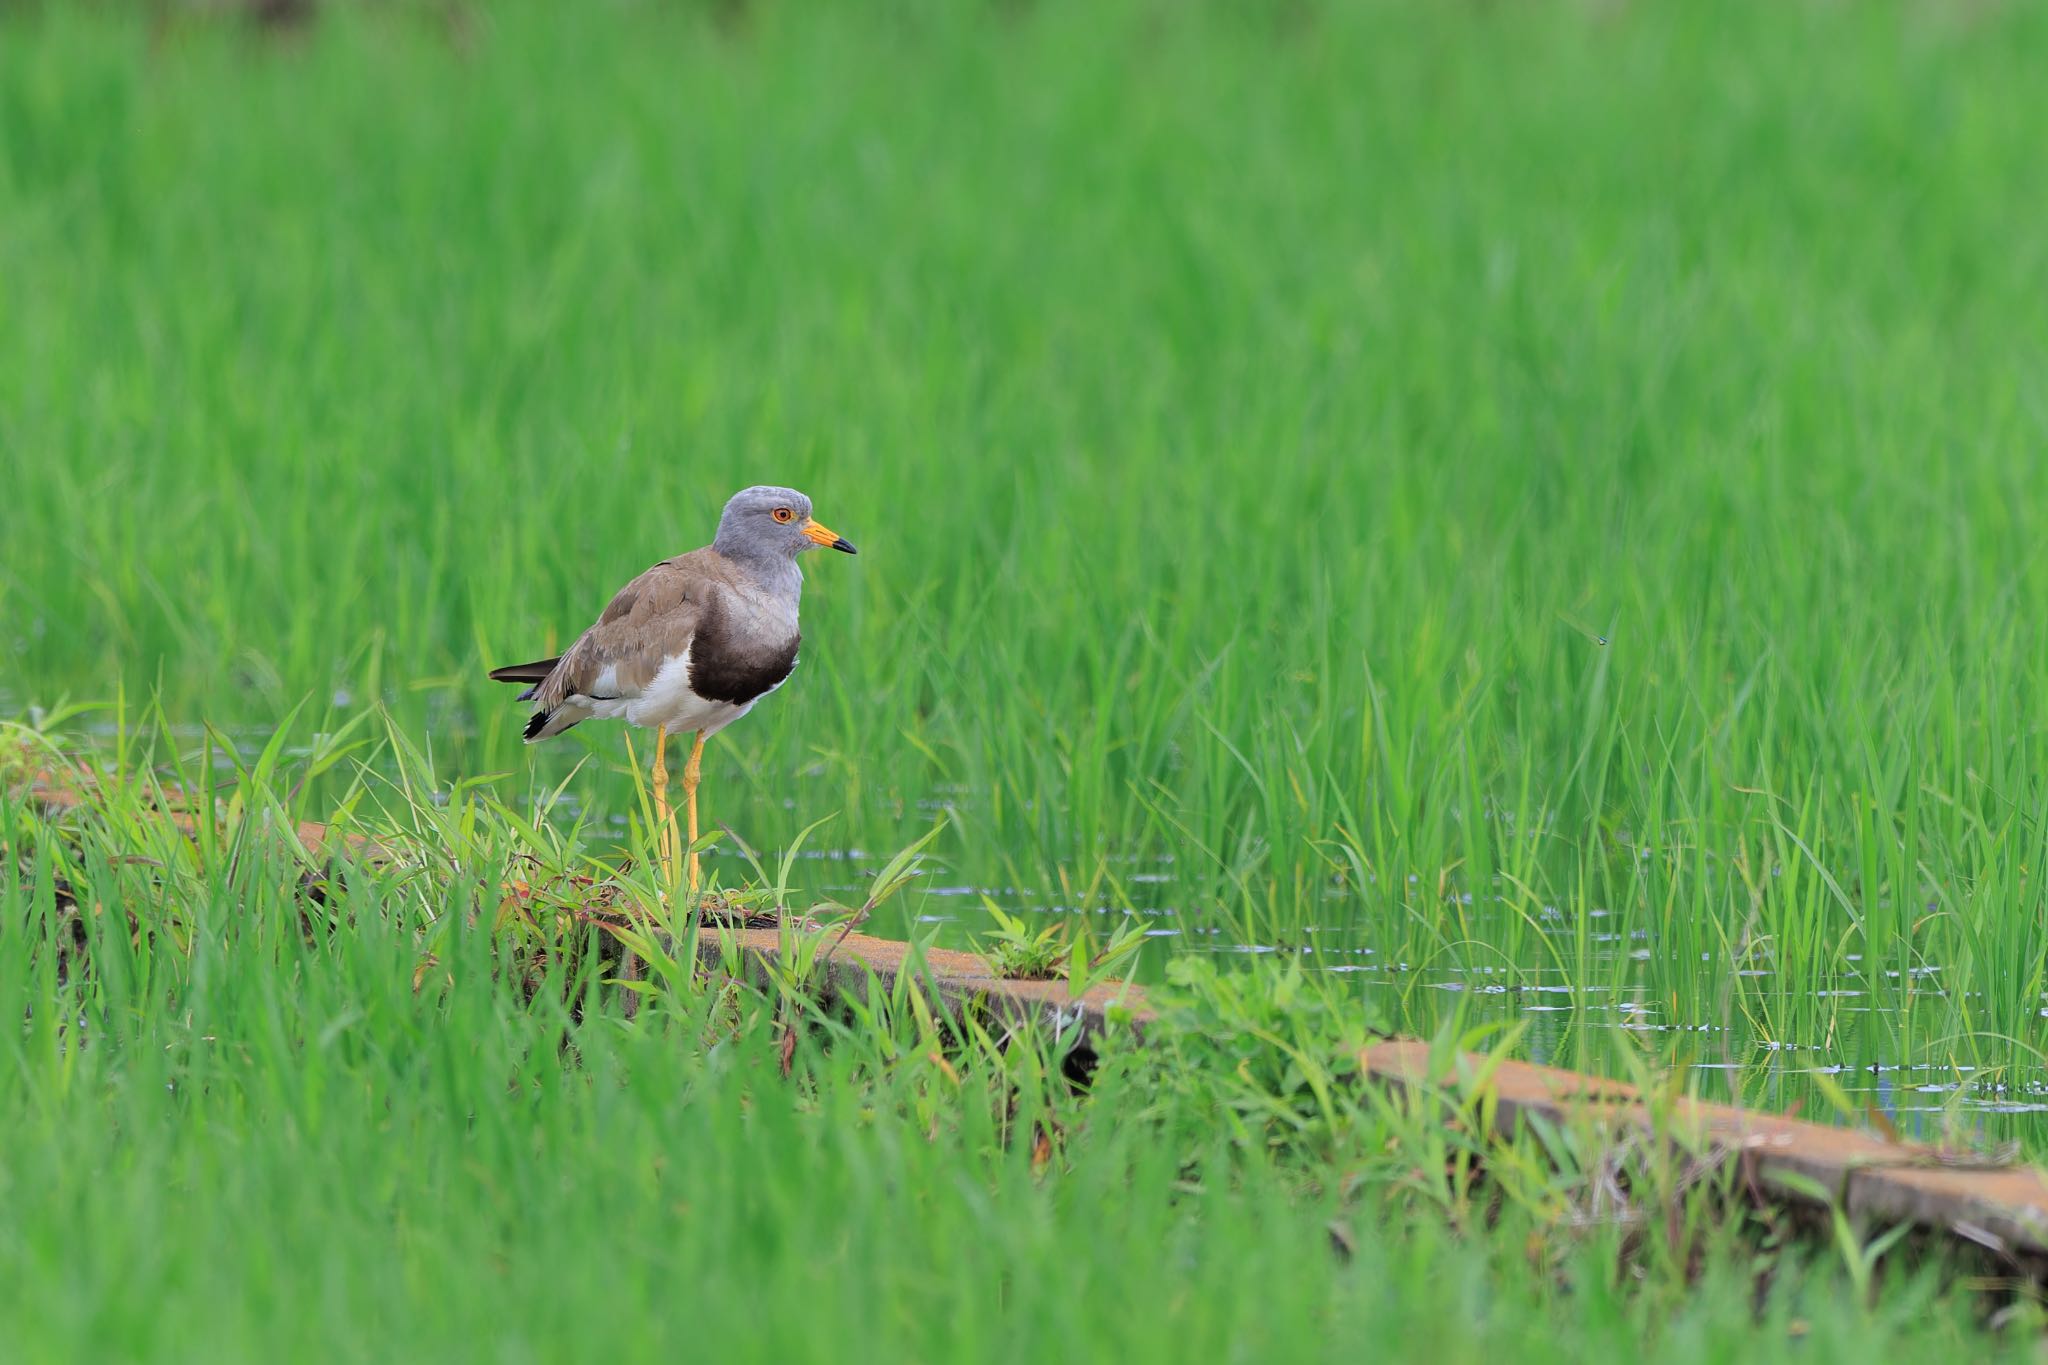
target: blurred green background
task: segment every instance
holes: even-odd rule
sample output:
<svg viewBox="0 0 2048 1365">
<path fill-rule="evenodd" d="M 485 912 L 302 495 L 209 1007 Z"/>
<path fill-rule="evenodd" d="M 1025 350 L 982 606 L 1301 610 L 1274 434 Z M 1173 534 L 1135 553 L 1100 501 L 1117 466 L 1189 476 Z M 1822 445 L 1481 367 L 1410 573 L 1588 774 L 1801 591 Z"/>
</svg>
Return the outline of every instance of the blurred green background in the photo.
<svg viewBox="0 0 2048 1365">
<path fill-rule="evenodd" d="M 988 899 L 1035 913 L 1147 918 L 1163 951 L 1274 948 L 1341 971 L 1382 1018 L 1423 1030 L 1452 1008 L 1530 1015 L 1538 1054 L 1582 1061 L 1621 1023 L 1644 1049 L 1771 1095 L 1788 1048 L 1849 1072 L 1885 1109 L 2032 1108 L 2044 988 L 2043 482 L 2048 10 L 2024 4 L 1017 3 L 326 6 L 308 24 L 264 27 L 224 12 L 36 5 L 0 15 L 0 706 L 26 716 L 68 700 L 155 701 L 188 749 L 207 722 L 259 744 L 294 707 L 307 738 L 382 704 L 453 781 L 491 775 L 506 800 L 569 784 L 590 848 L 607 848 L 632 797 L 624 743 L 612 726 L 523 750 L 520 709 L 483 669 L 562 646 L 631 574 L 709 538 L 722 499 L 748 482 L 795 483 L 862 556 L 810 561 L 803 664 L 792 684 L 710 747 L 705 812 L 764 850 L 831 815 L 799 877 L 829 897 L 950 809 L 945 872 L 883 927 L 970 937 Z"/>
</svg>

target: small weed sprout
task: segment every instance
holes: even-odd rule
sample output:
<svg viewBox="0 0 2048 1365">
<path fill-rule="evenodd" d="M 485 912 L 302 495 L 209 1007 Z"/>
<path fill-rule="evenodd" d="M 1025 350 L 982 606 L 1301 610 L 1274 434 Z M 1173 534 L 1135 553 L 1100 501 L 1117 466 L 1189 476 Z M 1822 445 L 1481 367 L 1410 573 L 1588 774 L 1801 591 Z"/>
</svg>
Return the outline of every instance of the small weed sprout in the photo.
<svg viewBox="0 0 2048 1365">
<path fill-rule="evenodd" d="M 1066 980 L 1072 995 L 1079 995 L 1105 976 L 1110 965 L 1133 957 L 1142 948 L 1145 938 L 1142 923 L 1134 919 L 1121 923 L 1099 950 L 1085 927 L 1075 931 L 1070 920 L 1060 918 L 1035 931 L 1023 917 L 1008 913 L 984 896 L 982 901 L 996 928 L 976 941 L 976 947 L 995 976 L 1008 980 Z"/>
<path fill-rule="evenodd" d="M 1049 980 L 1057 977 L 1060 964 L 1067 953 L 1065 922 L 1055 921 L 1034 932 L 1020 916 L 1010 915 L 984 896 L 984 905 L 995 925 L 995 930 L 976 941 L 976 949 L 987 962 L 993 975 L 1005 980 Z"/>
</svg>

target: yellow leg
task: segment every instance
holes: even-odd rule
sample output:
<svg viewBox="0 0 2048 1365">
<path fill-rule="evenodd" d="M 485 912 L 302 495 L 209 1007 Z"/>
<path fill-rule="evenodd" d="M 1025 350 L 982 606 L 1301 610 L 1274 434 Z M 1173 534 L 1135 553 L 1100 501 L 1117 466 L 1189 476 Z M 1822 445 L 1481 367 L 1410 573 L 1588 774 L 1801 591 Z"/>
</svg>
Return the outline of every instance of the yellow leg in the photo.
<svg viewBox="0 0 2048 1365">
<path fill-rule="evenodd" d="M 695 891 L 701 887 L 701 876 L 698 854 L 695 847 L 699 834 L 697 802 L 697 792 L 701 774 L 701 759 L 705 743 L 705 733 L 699 730 L 684 770 L 683 779 L 687 809 L 687 827 L 690 846 L 689 863 L 690 888 Z"/>
<path fill-rule="evenodd" d="M 653 789 L 658 830 L 657 848 L 664 886 L 673 886 L 675 879 L 674 856 L 674 829 L 671 809 L 668 801 L 666 755 L 666 728 L 660 727 L 657 733 L 651 777 Z"/>
</svg>

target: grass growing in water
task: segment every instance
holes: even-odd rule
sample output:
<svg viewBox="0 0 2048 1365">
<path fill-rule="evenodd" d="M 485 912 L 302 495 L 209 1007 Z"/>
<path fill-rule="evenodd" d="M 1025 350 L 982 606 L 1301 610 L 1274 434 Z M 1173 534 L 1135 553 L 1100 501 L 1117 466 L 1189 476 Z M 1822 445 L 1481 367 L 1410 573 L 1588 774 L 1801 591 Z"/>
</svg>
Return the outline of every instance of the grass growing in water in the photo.
<svg viewBox="0 0 2048 1365">
<path fill-rule="evenodd" d="M 569 849 L 604 845 L 639 806 L 613 733 L 528 752 L 483 667 L 576 626 L 632 571 L 706 537 L 721 496 L 761 477 L 799 483 L 865 553 L 813 574 L 800 676 L 710 750 L 706 806 L 760 850 L 786 850 L 814 819 L 848 858 L 800 861 L 800 890 L 841 899 L 947 806 L 949 880 L 1025 911 L 1140 911 L 1190 944 L 1307 946 L 1390 1025 L 1424 1033 L 1498 1002 L 1534 1009 L 1522 1050 L 1611 1070 L 1624 1050 L 1716 1064 L 1705 1081 L 1778 1106 L 1813 1097 L 1781 1063 L 1895 1067 L 1855 1093 L 1885 1107 L 2034 1104 L 2044 969 L 2041 688 L 2038 345 L 2045 184 L 2035 170 L 2048 13 L 2025 6 L 1304 6 L 1256 19 L 1215 7 L 1049 3 L 996 13 L 903 6 L 886 18 L 756 7 L 732 30 L 677 7 L 576 16 L 514 4 L 456 34 L 410 14 L 336 8 L 303 38 L 268 46 L 227 28 L 52 6 L 0 20 L 1 645 L 6 706 L 154 695 L 200 761 L 206 723 L 261 747 L 307 697 L 284 742 L 321 756 L 380 705 L 432 756 L 451 811 L 483 791 Z M 140 1055 L 187 1037 L 188 995 L 231 989 L 236 1026 L 298 1009 L 301 977 L 350 998 L 361 963 L 228 954 L 230 912 L 279 906 L 209 881 L 192 888 L 193 968 L 114 1014 Z M 123 1129 L 167 1139 L 142 1161 L 199 1162 L 196 1137 L 258 1122 L 275 1181 L 287 1109 L 223 1088 L 231 1113 L 137 1109 Z M 160 1073 L 122 1048 L 46 1056 L 11 1106 L 81 1067 L 144 1106 Z M 483 1177 L 416 1170 L 387 1152 L 347 1165 L 353 1187 L 482 1200 Z M 404 1067 L 470 1017 L 400 1014 L 376 1046 Z M 946 914 L 958 942 L 982 927 L 971 896 L 898 897 L 875 928 Z M 90 1085 L 40 1100 L 53 1153 L 98 1109 Z M 450 1166 L 460 1107 L 389 1129 Z M 295 808 L 327 819 L 349 789 L 344 763 L 306 777 Z M 299 1095 L 294 1047 L 320 1042 L 289 1031 L 250 1083 Z M 543 1167 L 486 1159 L 502 1213 Z M 659 1088 L 698 1074 L 634 1051 L 618 1073 Z M 307 1104 L 320 1099 L 358 1073 L 305 1063 Z M 1387 1279 L 1437 1306 L 1451 1284 L 1416 1271 Z M 513 841 L 463 865 L 486 896 Z M 1964 1115 L 2041 1150 L 2028 1119 Z M 575 1085 L 558 1136 L 598 1121 Z M 187 1164 L 183 1190 L 230 1180 L 219 1165 Z M 567 786 L 581 810 L 524 806 Z"/>
<path fill-rule="evenodd" d="M 1446 1360 L 1511 1349 L 1536 1360 L 1654 1348 L 1662 1360 L 1880 1349 L 2023 1351 L 2026 1333 L 1985 1334 L 1982 1302 L 1940 1287 L 1954 1267 L 1892 1249 L 1875 1299 L 1860 1262 L 1734 1219 L 1709 1180 L 1681 1190 L 1675 1153 L 1644 1147 L 1593 1173 L 1555 1175 L 1532 1139 L 1509 1151 L 1475 1146 L 1476 1114 L 1452 1126 L 1346 1083 L 1362 1034 L 1354 1009 L 1299 964 L 1229 974 L 1183 955 L 1144 1050 L 1110 1045 L 1088 1093 L 1072 1089 L 1045 1037 L 944 1027 L 908 984 L 828 1015 L 779 990 L 650 974 L 632 1020 L 588 926 L 501 913 L 502 888 L 531 869 L 530 831 L 474 793 L 436 808 L 429 785 L 365 783 L 426 830 L 383 829 L 384 868 L 326 869 L 317 894 L 276 817 L 294 775 L 263 785 L 240 773 L 239 800 L 197 840 L 171 828 L 147 783 L 111 782 L 62 821 L 0 797 L 0 903 L 18 950 L 0 957 L 0 1010 L 27 1023 L 0 1057 L 0 1109 L 17 1116 L 0 1167 L 7 1194 L 0 1281 L 11 1347 L 27 1357 L 388 1358 L 393 1347 L 449 1359 L 576 1355 L 662 1360 L 683 1349 L 763 1361 L 845 1354 L 850 1332 L 875 1357 L 1037 1359 L 1114 1350 L 1122 1359 L 1185 1359 L 1190 1339 L 1291 1359 L 1345 1358 L 1389 1330 Z M 1633 1206 L 1597 1203 L 1619 1173 Z"/>
<path fill-rule="evenodd" d="M 458 40 L 417 16 L 337 7 L 306 38 L 270 46 L 227 28 L 57 7 L 9 17 L 0 51 L 0 439 L 14 458 L 0 515 L 0 608 L 13 706 L 155 694 L 177 719 L 263 738 L 295 706 L 329 732 L 380 701 L 458 777 L 516 798 L 568 788 L 601 829 L 631 805 L 621 743 L 602 726 L 533 752 L 482 666 L 566 637 L 627 574 L 704 538 L 727 491 L 763 477 L 801 484 L 868 552 L 813 571 L 800 676 L 710 750 L 706 811 L 770 851 L 822 816 L 838 850 L 901 848 L 949 806 L 951 880 L 1024 911 L 1138 913 L 1189 941 L 1316 949 L 1405 1027 L 1428 1031 L 1451 1010 L 1543 1002 L 1532 1049 L 1597 1067 L 1624 1006 L 1646 1048 L 1714 1063 L 1708 1083 L 1779 1104 L 1801 1094 L 1781 1063 L 1847 1066 L 1880 1106 L 2032 1100 L 2044 976 L 2044 741 L 2029 712 L 2048 666 L 2040 629 L 2038 326 L 2048 189 L 2035 171 L 2048 14 L 2037 7 L 1748 5 L 1299 7 L 1296 25 L 1209 8 L 1046 3 L 1012 15 L 909 6 L 885 22 L 799 7 L 754 9 L 730 32 L 685 9 L 623 9 L 573 23 L 536 5 L 496 8 Z M 980 919 L 972 895 L 898 911 L 952 916 L 961 942 Z M 817 895 L 854 883 L 828 858 L 799 869 Z"/>
</svg>

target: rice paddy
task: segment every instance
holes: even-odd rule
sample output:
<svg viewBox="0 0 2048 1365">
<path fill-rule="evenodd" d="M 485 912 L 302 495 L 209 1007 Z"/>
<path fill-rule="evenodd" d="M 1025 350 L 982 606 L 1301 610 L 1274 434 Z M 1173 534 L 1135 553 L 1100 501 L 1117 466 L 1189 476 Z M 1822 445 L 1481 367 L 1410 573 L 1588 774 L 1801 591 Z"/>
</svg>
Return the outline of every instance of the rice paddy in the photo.
<svg viewBox="0 0 2048 1365">
<path fill-rule="evenodd" d="M 0 1009 L 31 1022 L 0 1056 L 0 1308 L 24 1357 L 363 1355 L 814 1357 L 855 1339 L 898 1358 L 1160 1355 L 1212 1339 L 1254 1359 L 1339 1354 L 1396 1330 L 1440 1356 L 1838 1352 L 1997 1339 L 1934 1273 L 1898 1271 L 1868 1309 L 1836 1257 L 1779 1256 L 1760 1291 L 1751 1232 L 1701 1220 L 1713 1254 L 1663 1265 L 1532 1193 L 1479 1220 L 1414 1187 L 1426 1139 L 1357 1099 L 1283 1140 L 1233 1140 L 1217 1115 L 1251 1106 L 1115 1060 L 1085 1101 L 1055 1085 L 1045 1047 L 963 1053 L 908 1014 L 781 1057 L 787 1019 L 748 995 L 660 991 L 628 1022 L 593 956 L 542 953 L 524 992 L 477 915 L 517 875 L 646 864 L 645 738 L 593 723 L 536 748 L 487 667 L 563 645 L 640 568 L 709 539 L 723 497 L 749 482 L 792 483 L 863 553 L 810 567 L 796 677 L 708 748 L 703 796 L 721 885 L 779 881 L 789 905 L 855 904 L 890 856 L 934 832 L 927 860 L 868 927 L 945 944 L 1145 936 L 1117 969 L 1315 1001 L 1316 1052 L 1384 1028 L 1597 1071 L 1672 1070 L 1698 1094 L 2044 1155 L 2048 734 L 2032 714 L 2048 674 L 2040 521 L 2048 185 L 2038 168 L 2048 11 L 2034 5 L 1072 4 L 355 7 L 274 32 L 223 14 L 50 4 L 0 12 L 0 772 L 77 756 L 125 781 L 61 822 L 11 790 L 0 804 Z M 288 854 L 177 849 L 148 819 L 146 777 L 444 853 L 427 873 L 335 883 L 315 935 Z M 82 923 L 93 971 L 54 949 Z"/>
</svg>

